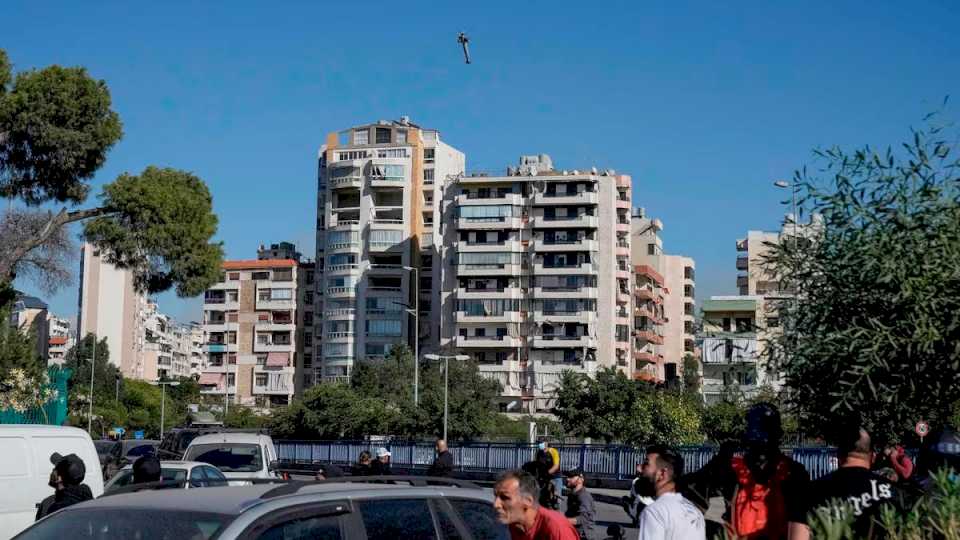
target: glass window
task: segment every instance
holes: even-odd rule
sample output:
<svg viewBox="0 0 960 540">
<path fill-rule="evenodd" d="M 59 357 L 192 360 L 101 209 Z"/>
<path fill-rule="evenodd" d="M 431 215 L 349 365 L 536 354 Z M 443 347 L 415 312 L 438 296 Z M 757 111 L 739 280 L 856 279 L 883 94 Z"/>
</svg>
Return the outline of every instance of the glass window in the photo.
<svg viewBox="0 0 960 540">
<path fill-rule="evenodd" d="M 225 476 L 218 470 L 212 467 L 205 466 L 201 468 L 203 469 L 206 477 L 208 486 L 214 487 L 217 486 L 223 486 L 227 485 L 227 480 Z"/>
<path fill-rule="evenodd" d="M 369 143 L 369 132 L 366 130 L 355 130 L 353 133 L 353 145 L 365 145 Z"/>
<path fill-rule="evenodd" d="M 398 336 L 402 335 L 402 325 L 400 320 L 391 320 L 366 320 L 366 330 L 369 335 L 374 336 Z"/>
<path fill-rule="evenodd" d="M 433 520 L 424 518 L 431 515 L 427 501 L 423 499 L 390 499 L 359 502 L 359 506 L 368 538 L 386 539 L 395 538 L 431 540 L 437 538 L 433 525 Z"/>
<path fill-rule="evenodd" d="M 394 245 L 402 242 L 403 236 L 403 231 L 397 230 L 377 230 L 375 229 L 370 231 L 370 244 L 375 245 Z"/>
<path fill-rule="evenodd" d="M 281 522 L 272 526 L 257 537 L 262 540 L 337 540 L 341 538 L 340 521 L 338 516 L 323 516 L 319 517 L 309 517 Z"/>
<path fill-rule="evenodd" d="M 396 141 L 399 145 L 407 142 L 407 130 L 403 129 L 398 129 L 395 131 L 396 137 Z"/>
<path fill-rule="evenodd" d="M 375 128 L 375 140 L 376 144 L 386 144 L 391 142 L 391 130 L 388 128 L 379 128 Z"/>
<path fill-rule="evenodd" d="M 132 511 L 126 508 L 108 508 L 97 507 L 88 509 L 73 509 L 58 513 L 42 521 L 18 537 L 27 540 L 44 540 L 54 538 L 70 538 L 74 540 L 121 538 L 137 538 L 150 539 L 173 538 L 206 540 L 213 537 L 231 520 L 232 516 L 203 512 L 196 512 L 185 510 L 153 509 L 146 508 Z"/>
<path fill-rule="evenodd" d="M 190 478 L 190 487 L 192 488 L 207 487 L 206 476 L 204 472 L 202 467 L 196 467 L 191 471 Z"/>
<path fill-rule="evenodd" d="M 507 205 L 487 205 L 483 206 L 466 206 L 458 208 L 460 218 L 475 219 L 491 219 L 505 217 L 514 217 L 520 215 L 519 207 Z"/>
<path fill-rule="evenodd" d="M 184 461 L 198 461 L 210 464 L 225 472 L 255 472 L 262 469 L 263 462 L 259 446 L 255 444 L 228 444 L 208 444 L 196 445 L 189 448 L 184 457 Z"/>
<path fill-rule="evenodd" d="M 269 280 L 270 278 L 270 273 L 265 271 L 260 271 L 262 272 L 253 272 L 251 276 L 253 280 Z"/>
<path fill-rule="evenodd" d="M 491 504 L 478 501 L 459 499 L 450 499 L 449 502 L 461 518 L 473 537 L 479 540 L 495 540 L 506 539 L 510 537 L 506 527 L 498 522 Z"/>
</svg>

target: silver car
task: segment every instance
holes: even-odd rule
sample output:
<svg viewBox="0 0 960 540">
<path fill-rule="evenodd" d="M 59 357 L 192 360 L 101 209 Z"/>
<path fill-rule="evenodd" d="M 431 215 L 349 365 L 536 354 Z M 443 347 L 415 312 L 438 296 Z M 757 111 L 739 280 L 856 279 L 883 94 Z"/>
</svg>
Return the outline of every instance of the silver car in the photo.
<svg viewBox="0 0 960 540">
<path fill-rule="evenodd" d="M 323 481 L 262 484 L 240 487 L 224 487 L 195 490 L 165 490 L 130 493 L 120 497 L 106 497 L 71 506 L 40 521 L 15 538 L 25 540 L 50 540 L 68 538 L 72 540 L 132 538 L 151 540 L 265 539 L 270 540 L 305 539 L 331 540 L 344 539 L 432 539 L 449 538 L 490 540 L 509 539 L 507 529 L 497 521 L 492 505 L 492 494 L 466 482 L 404 477 L 335 479 Z"/>
<path fill-rule="evenodd" d="M 227 486 L 227 479 L 218 469 L 206 463 L 186 461 L 161 461 L 161 478 L 163 482 L 181 483 L 184 488 L 212 487 Z M 133 481 L 133 474 L 132 465 L 127 465 L 122 469 L 105 485 L 104 493 L 108 494 L 131 485 Z"/>
</svg>

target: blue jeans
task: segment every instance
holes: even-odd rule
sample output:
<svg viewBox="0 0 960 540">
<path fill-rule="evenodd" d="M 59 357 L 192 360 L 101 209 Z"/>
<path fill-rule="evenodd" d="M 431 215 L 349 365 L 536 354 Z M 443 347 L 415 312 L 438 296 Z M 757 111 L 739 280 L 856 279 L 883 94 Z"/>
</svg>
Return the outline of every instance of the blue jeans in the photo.
<svg viewBox="0 0 960 540">
<path fill-rule="evenodd" d="M 564 475 L 554 475 L 551 481 L 554 486 L 556 495 L 559 499 L 562 495 L 562 492 L 564 488 Z"/>
</svg>

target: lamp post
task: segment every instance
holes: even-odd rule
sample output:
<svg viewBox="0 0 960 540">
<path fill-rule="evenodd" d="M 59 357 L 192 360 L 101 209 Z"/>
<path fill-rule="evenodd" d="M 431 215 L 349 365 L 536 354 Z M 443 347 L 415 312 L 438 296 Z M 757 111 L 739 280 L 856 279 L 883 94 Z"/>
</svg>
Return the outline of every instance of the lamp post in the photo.
<svg viewBox="0 0 960 540">
<path fill-rule="evenodd" d="M 419 287 L 419 268 L 408 266 L 401 266 L 404 270 L 413 272 L 416 287 L 415 292 L 414 306 L 404 302 L 398 302 L 394 301 L 393 303 L 404 307 L 407 314 L 414 316 L 415 325 L 414 354 L 415 359 L 414 366 L 414 405 L 418 408 L 419 400 L 419 296 L 420 292 Z"/>
<path fill-rule="evenodd" d="M 91 363 L 91 370 L 89 394 L 88 428 L 88 433 L 92 433 L 93 406 L 94 394 L 94 377 L 96 357 L 96 352 L 97 338 L 95 332 L 93 335 L 93 341 Z"/>
<path fill-rule="evenodd" d="M 791 193 L 793 236 L 793 256 L 798 258 L 797 245 L 797 221 L 798 221 L 796 196 L 797 188 L 795 179 L 788 183 L 786 180 L 778 180 L 774 182 L 774 186 L 781 189 L 790 189 Z M 800 445 L 802 440 L 802 426 L 801 422 L 802 412 L 802 408 L 798 404 L 797 419 L 798 425 L 797 444 Z M 794 291 L 794 306 L 796 306 L 796 291 Z"/>
<path fill-rule="evenodd" d="M 428 360 L 444 360 L 444 409 L 443 432 L 443 440 L 447 441 L 448 413 L 448 402 L 449 386 L 448 382 L 449 360 L 452 359 L 462 361 L 468 360 L 471 358 L 466 355 L 444 355 L 428 354 L 423 357 Z"/>
<path fill-rule="evenodd" d="M 150 384 L 155 385 L 161 386 L 162 390 L 161 413 L 160 434 L 160 438 L 162 441 L 164 429 L 165 413 L 165 390 L 166 386 L 178 386 L 180 383 L 176 381 L 151 381 Z"/>
</svg>

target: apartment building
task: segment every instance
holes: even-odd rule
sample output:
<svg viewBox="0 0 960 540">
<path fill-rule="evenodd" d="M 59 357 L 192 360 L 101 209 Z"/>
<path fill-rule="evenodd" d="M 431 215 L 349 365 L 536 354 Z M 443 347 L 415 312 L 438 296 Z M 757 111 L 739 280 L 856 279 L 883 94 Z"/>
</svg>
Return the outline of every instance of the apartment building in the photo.
<svg viewBox="0 0 960 540">
<path fill-rule="evenodd" d="M 695 262 L 691 257 L 665 254 L 661 235 L 663 224 L 661 220 L 647 217 L 643 208 L 636 208 L 632 220 L 632 253 L 634 265 L 634 377 L 655 382 L 664 382 L 682 376 L 685 356 L 696 355 L 695 314 Z"/>
<path fill-rule="evenodd" d="M 56 365 L 61 366 L 65 363 L 67 351 L 73 346 L 72 340 L 68 337 L 62 336 L 51 336 L 48 341 L 48 352 L 47 365 L 50 366 Z"/>
<path fill-rule="evenodd" d="M 630 242 L 630 177 L 609 172 L 555 171 L 549 155 L 522 156 L 519 167 L 510 167 L 502 177 L 477 174 L 455 177 L 444 189 L 444 243 L 439 255 L 442 262 L 442 315 L 441 344 L 476 359 L 484 376 L 498 380 L 504 389 L 499 405 L 503 412 L 545 413 L 554 406 L 554 391 L 563 370 L 574 370 L 593 375 L 600 366 L 630 371 L 631 283 Z"/>
<path fill-rule="evenodd" d="M 48 305 L 38 298 L 17 292 L 8 324 L 14 328 L 18 328 L 25 333 L 33 332 L 35 336 L 35 349 L 37 357 L 46 361 L 48 357 L 49 338 L 48 315 Z"/>
<path fill-rule="evenodd" d="M 299 262 L 293 259 L 225 260 L 221 281 L 206 291 L 203 305 L 204 360 L 199 379 L 202 394 L 220 397 L 226 402 L 262 408 L 288 404 L 293 397 L 297 328 L 297 295 Z"/>
<path fill-rule="evenodd" d="M 702 343 L 703 395 L 708 405 L 719 401 L 725 391 L 740 391 L 747 397 L 752 397 L 764 384 L 778 389 L 782 382 L 777 374 L 771 373 L 765 368 L 764 351 L 771 333 L 776 332 L 778 323 L 775 317 L 770 318 L 764 297 L 755 295 L 714 296 L 703 303 Z"/>
<path fill-rule="evenodd" d="M 69 319 L 63 318 L 51 313 L 48 313 L 47 320 L 47 324 L 50 337 L 72 337 L 72 325 Z"/>
<path fill-rule="evenodd" d="M 307 387 L 319 381 L 347 380 L 356 361 L 382 359 L 393 344 L 419 342 L 421 354 L 437 345 L 441 325 L 439 280 L 432 277 L 440 275 L 439 239 L 440 206 L 445 178 L 464 173 L 464 154 L 441 141 L 438 131 L 422 128 L 404 117 L 397 121 L 380 121 L 329 134 L 318 155 L 317 273 L 315 277 L 313 353 L 310 364 L 302 363 L 298 384 Z"/>
</svg>

